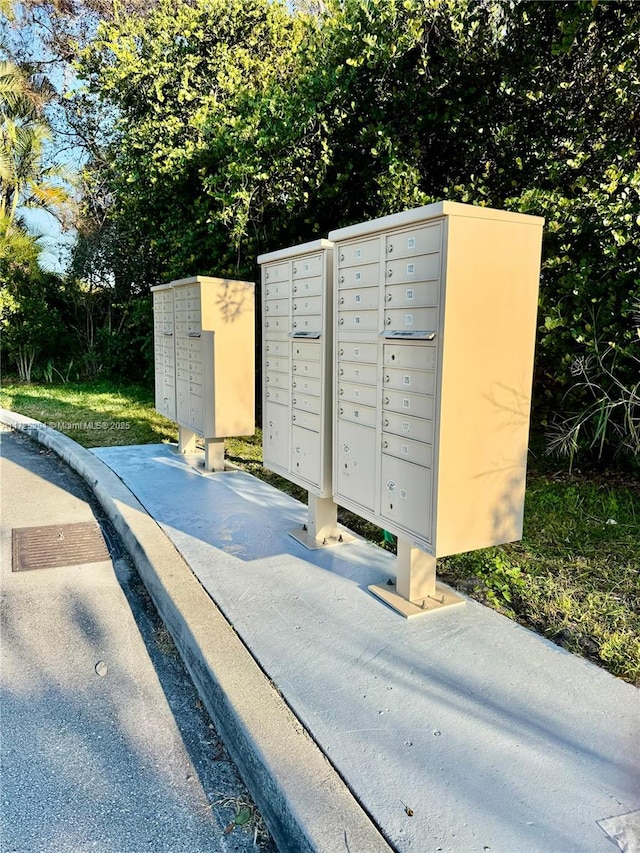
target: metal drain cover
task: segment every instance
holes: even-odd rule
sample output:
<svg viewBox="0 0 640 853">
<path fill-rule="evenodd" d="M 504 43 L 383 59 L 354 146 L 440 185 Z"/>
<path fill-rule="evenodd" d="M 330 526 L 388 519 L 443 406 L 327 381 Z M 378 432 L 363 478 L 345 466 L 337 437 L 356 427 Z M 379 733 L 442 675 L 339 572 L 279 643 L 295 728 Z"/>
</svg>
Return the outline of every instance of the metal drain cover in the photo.
<svg viewBox="0 0 640 853">
<path fill-rule="evenodd" d="M 13 528 L 12 533 L 12 571 L 16 572 L 108 561 L 110 557 L 99 524 L 92 522 L 20 528 Z"/>
</svg>

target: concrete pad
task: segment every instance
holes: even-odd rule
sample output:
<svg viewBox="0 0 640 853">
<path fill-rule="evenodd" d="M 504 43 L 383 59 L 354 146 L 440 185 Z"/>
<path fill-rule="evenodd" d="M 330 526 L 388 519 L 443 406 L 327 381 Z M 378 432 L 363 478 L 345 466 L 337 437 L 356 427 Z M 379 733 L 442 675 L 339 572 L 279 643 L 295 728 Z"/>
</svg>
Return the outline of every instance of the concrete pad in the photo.
<svg viewBox="0 0 640 853">
<path fill-rule="evenodd" d="M 306 518 L 303 505 L 243 472 L 204 474 L 167 445 L 101 449 L 95 451 L 119 476 L 162 527 L 282 695 L 396 850 L 578 852 L 611 850 L 611 841 L 598 822 L 640 809 L 640 695 L 636 689 L 475 602 L 408 623 L 367 592 L 370 583 L 383 583 L 395 573 L 392 555 L 362 542 L 310 553 L 286 533 Z"/>
</svg>

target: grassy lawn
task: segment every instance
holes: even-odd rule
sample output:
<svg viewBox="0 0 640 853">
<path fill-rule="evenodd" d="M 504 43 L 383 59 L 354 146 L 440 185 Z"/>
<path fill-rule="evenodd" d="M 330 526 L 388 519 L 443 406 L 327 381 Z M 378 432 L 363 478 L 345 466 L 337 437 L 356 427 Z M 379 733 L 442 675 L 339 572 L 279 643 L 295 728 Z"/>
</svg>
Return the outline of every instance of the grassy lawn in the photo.
<svg viewBox="0 0 640 853">
<path fill-rule="evenodd" d="M 536 630 L 567 649 L 599 663 L 615 675 L 640 687 L 640 484 L 631 478 L 561 474 L 532 460 L 525 507 L 525 531 L 521 542 L 446 558 L 439 562 L 439 577 L 469 595 Z M 40 420 L 69 435 L 85 447 L 166 442 L 177 440 L 177 427 L 153 411 L 152 390 L 104 381 L 61 385 L 5 385 L 0 394 L 1 406 Z M 261 440 L 259 432 L 253 437 L 226 440 L 228 458 L 253 474 L 305 501 L 307 492 L 262 468 Z M 340 521 L 385 548 L 382 530 L 341 509 Z"/>
</svg>

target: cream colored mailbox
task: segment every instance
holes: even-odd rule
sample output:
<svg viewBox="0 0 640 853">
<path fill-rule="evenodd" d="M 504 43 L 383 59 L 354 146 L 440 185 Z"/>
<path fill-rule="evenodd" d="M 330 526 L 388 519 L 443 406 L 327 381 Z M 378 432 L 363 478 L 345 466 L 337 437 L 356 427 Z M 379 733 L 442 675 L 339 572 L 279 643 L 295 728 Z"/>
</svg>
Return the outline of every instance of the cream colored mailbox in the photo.
<svg viewBox="0 0 640 853">
<path fill-rule="evenodd" d="M 308 533 L 292 531 L 292 535 L 309 548 L 332 544 L 341 538 L 337 528 L 337 508 L 332 499 L 331 466 L 331 431 L 332 301 L 332 244 L 324 239 L 258 256 L 262 269 L 263 396 L 263 462 L 266 467 L 309 491 Z"/>
<path fill-rule="evenodd" d="M 197 435 L 205 440 L 205 467 L 210 470 L 224 470 L 224 437 L 253 434 L 255 427 L 255 332 L 254 283 L 199 276 L 179 280 L 152 289 L 154 298 L 154 312 L 162 306 L 162 340 L 172 338 L 174 342 L 175 376 L 175 399 L 173 416 L 163 409 L 169 402 L 171 389 L 166 380 L 161 385 L 157 378 L 162 365 L 167 376 L 167 367 L 159 362 L 159 312 L 155 315 L 156 341 L 156 409 L 176 421 L 179 426 L 179 448 L 181 452 L 195 452 Z M 169 327 L 170 305 L 173 311 L 173 327 Z M 163 358 L 169 357 L 163 349 Z"/>
<path fill-rule="evenodd" d="M 334 500 L 398 536 L 397 585 L 371 587 L 372 591 L 407 616 L 461 601 L 436 582 L 436 558 L 521 538 L 543 218 L 449 202 L 439 203 L 330 232 L 334 247 L 336 353 L 335 358 Z"/>
</svg>

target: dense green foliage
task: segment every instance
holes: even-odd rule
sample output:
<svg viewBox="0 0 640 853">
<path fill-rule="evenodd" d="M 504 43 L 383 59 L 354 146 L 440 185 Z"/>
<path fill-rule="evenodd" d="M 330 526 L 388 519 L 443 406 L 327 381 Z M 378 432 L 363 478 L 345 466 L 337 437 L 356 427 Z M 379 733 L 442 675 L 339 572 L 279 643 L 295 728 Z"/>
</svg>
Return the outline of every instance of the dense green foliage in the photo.
<svg viewBox="0 0 640 853">
<path fill-rule="evenodd" d="M 279 3 L 199 0 L 188 5 L 162 1 L 147 15 L 124 16 L 100 27 L 97 39 L 85 50 L 80 67 L 94 92 L 118 111 L 108 181 L 115 202 L 109 212 L 110 229 L 135 244 L 140 282 L 206 272 L 256 276 L 255 254 L 323 235 L 331 228 L 444 198 L 541 215 L 546 218 L 535 391 L 537 422 L 545 424 L 554 413 L 564 421 L 600 394 L 609 404 L 600 451 L 638 425 L 635 306 L 640 294 L 640 165 L 638 157 L 640 10 L 621 3 L 470 2 L 462 0 L 343 0 L 320 16 L 292 15 Z M 595 405 L 592 419 L 580 422 L 584 437 L 602 437 L 602 406 Z M 574 381 L 584 362 L 597 373 L 590 386 Z M 614 350 L 616 359 L 603 369 L 598 357 Z"/>
</svg>

